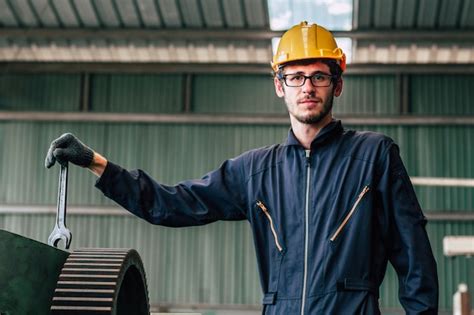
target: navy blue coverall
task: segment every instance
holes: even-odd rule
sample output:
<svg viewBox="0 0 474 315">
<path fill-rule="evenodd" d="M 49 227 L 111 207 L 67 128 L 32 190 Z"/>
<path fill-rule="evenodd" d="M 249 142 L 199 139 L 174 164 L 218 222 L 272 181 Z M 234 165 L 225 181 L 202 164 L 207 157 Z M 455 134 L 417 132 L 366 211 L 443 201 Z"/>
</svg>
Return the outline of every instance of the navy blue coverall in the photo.
<svg viewBox="0 0 474 315">
<path fill-rule="evenodd" d="M 183 181 L 174 186 L 167 186 L 158 183 L 141 170 L 128 171 L 110 162 L 95 185 L 107 196 L 134 214 L 152 223 L 174 227 L 200 225 L 220 220 L 248 220 L 252 227 L 263 293 L 263 314 L 379 314 L 378 293 L 389 260 L 399 276 L 399 298 L 407 314 L 436 314 L 438 305 L 438 283 L 436 265 L 425 229 L 426 220 L 421 210 L 409 178 L 399 155 L 398 147 L 389 137 L 376 133 L 345 130 L 340 121 L 334 120 L 323 128 L 311 144 L 311 150 L 305 150 L 298 141 L 291 130 L 285 143 L 253 150 L 226 161 L 219 168 L 200 179 Z"/>
</svg>

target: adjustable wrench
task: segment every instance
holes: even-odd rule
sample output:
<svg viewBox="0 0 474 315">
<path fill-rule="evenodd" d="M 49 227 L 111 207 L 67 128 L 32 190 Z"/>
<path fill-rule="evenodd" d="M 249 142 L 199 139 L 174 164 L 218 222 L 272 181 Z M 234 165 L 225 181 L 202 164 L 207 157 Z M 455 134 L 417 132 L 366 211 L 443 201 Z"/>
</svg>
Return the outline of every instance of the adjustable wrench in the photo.
<svg viewBox="0 0 474 315">
<path fill-rule="evenodd" d="M 48 244 L 57 248 L 59 241 L 63 240 L 65 245 L 65 249 L 69 249 L 72 238 L 72 234 L 66 226 L 66 213 L 67 191 L 67 186 L 68 168 L 67 164 L 65 165 L 60 165 L 59 182 L 58 192 L 57 211 L 56 217 L 55 226 L 53 230 L 48 239 Z"/>
</svg>

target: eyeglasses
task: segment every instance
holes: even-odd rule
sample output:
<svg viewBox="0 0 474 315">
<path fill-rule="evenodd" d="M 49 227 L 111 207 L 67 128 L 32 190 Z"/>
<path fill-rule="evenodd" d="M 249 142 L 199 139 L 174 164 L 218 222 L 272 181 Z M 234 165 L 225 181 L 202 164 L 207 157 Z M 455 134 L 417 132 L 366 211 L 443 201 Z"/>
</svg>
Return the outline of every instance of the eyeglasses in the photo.
<svg viewBox="0 0 474 315">
<path fill-rule="evenodd" d="M 288 87 L 300 87 L 304 85 L 307 79 L 310 79 L 311 84 L 315 87 L 326 87 L 330 86 L 332 81 L 335 77 L 335 76 L 322 73 L 319 72 L 309 76 L 306 76 L 300 73 L 292 74 L 281 75 L 280 77 Z"/>
</svg>

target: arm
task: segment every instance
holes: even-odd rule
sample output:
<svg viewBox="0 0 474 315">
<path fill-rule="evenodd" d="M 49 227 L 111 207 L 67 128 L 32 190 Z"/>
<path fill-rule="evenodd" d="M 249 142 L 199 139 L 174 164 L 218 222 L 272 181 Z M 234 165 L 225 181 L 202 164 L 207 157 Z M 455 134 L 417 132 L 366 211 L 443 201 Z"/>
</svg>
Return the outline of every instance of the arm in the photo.
<svg viewBox="0 0 474 315">
<path fill-rule="evenodd" d="M 88 167 L 90 171 L 96 175 L 96 176 L 101 177 L 106 167 L 108 162 L 106 158 L 96 152 L 93 153 L 93 158 L 91 163 Z"/>
<path fill-rule="evenodd" d="M 70 162 L 81 167 L 87 168 L 99 177 L 96 186 L 107 196 L 134 214 L 152 223 L 170 226 L 181 226 L 206 224 L 218 220 L 241 220 L 246 218 L 243 199 L 243 185 L 245 185 L 243 175 L 242 158 L 227 161 L 218 169 L 208 174 L 201 179 L 184 181 L 175 186 L 168 186 L 158 183 L 144 172 L 140 170 L 130 172 L 108 161 L 101 155 L 88 147 L 72 134 L 67 133 L 52 142 L 45 159 L 45 166 L 50 169 L 57 161 L 62 164 Z"/>
<path fill-rule="evenodd" d="M 240 172 L 240 160 L 228 160 L 218 169 L 209 173 L 200 179 L 183 181 L 173 186 L 164 185 L 157 182 L 141 170 L 128 171 L 109 161 L 103 173 L 96 183 L 96 187 L 102 191 L 104 195 L 113 200 L 126 209 L 137 216 L 151 223 L 173 227 L 201 225 L 220 220 L 241 220 L 246 219 L 246 213 L 244 207 L 242 188 L 244 184 Z"/>
<path fill-rule="evenodd" d="M 407 314 L 437 314 L 438 304 L 438 283 L 436 265 L 425 228 L 426 220 L 422 212 L 409 177 L 399 155 L 398 147 L 392 143 L 379 164 L 381 173 L 378 189 L 383 209 L 390 223 L 387 239 L 388 258 L 398 274 L 399 282 L 399 299 Z"/>
</svg>

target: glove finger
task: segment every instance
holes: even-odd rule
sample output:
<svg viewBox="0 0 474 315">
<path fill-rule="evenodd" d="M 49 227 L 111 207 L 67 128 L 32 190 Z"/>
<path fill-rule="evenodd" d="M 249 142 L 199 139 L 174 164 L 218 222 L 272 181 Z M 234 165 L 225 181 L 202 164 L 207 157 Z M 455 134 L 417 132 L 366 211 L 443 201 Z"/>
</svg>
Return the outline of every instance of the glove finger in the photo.
<svg viewBox="0 0 474 315">
<path fill-rule="evenodd" d="M 50 168 L 55 164 L 56 160 L 54 156 L 53 151 L 54 148 L 51 146 L 48 151 L 45 160 L 45 166 L 46 168 Z"/>
<path fill-rule="evenodd" d="M 51 142 L 51 144 L 46 156 L 45 161 L 45 167 L 47 168 L 51 168 L 55 163 L 56 162 L 56 158 L 54 152 L 57 148 L 66 148 L 75 137 L 70 133 L 64 133 L 59 137 Z"/>
<path fill-rule="evenodd" d="M 54 148 L 53 155 L 54 157 L 57 162 L 64 166 L 67 164 L 70 159 L 69 149 L 56 148 L 55 150 Z"/>
</svg>

